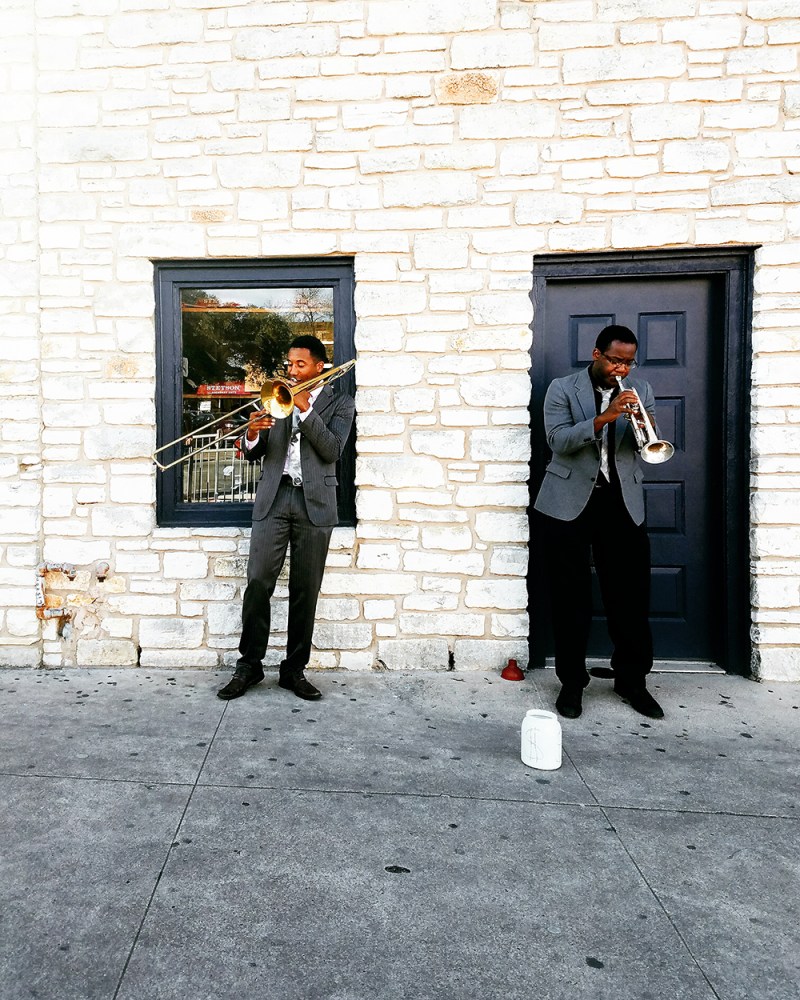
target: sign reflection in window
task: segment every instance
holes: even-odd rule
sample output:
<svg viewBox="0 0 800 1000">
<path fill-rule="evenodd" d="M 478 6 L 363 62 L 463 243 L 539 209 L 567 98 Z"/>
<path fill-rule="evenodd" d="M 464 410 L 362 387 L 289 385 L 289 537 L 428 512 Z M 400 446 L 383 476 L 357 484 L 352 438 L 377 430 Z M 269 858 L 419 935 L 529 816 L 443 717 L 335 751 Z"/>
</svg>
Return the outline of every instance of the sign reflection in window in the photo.
<svg viewBox="0 0 800 1000">
<path fill-rule="evenodd" d="M 234 412 L 250 400 L 258 406 L 260 387 L 266 379 L 283 372 L 288 346 L 297 335 L 314 334 L 327 346 L 329 357 L 333 357 L 333 289 L 329 287 L 267 288 L 184 288 L 181 292 L 181 331 L 183 387 L 183 434 L 198 430 L 183 445 L 185 454 L 204 445 L 212 445 L 177 468 L 182 475 L 182 498 L 184 503 L 252 502 L 260 469 L 243 459 L 241 445 L 250 407 Z M 203 431 L 203 424 L 229 413 L 231 418 Z"/>
</svg>

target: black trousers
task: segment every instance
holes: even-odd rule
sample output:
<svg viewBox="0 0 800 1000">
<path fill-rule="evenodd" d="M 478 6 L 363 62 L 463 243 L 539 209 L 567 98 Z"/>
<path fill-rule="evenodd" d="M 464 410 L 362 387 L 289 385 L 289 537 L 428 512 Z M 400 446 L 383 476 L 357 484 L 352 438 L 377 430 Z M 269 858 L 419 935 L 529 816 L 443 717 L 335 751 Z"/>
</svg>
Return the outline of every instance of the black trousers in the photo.
<svg viewBox="0 0 800 1000">
<path fill-rule="evenodd" d="M 542 515 L 548 591 L 550 595 L 555 646 L 555 672 L 563 685 L 581 687 L 587 685 L 586 651 L 592 616 L 591 563 L 593 559 L 613 649 L 611 663 L 619 683 L 632 687 L 642 687 L 653 663 L 652 637 L 649 621 L 650 580 L 650 547 L 645 525 L 636 525 L 628 513 L 618 487 L 606 486 L 594 489 L 587 506 L 575 520 L 565 521 Z"/>
<path fill-rule="evenodd" d="M 248 581 L 243 600 L 242 629 L 237 667 L 252 669 L 260 667 L 268 646 L 271 624 L 271 599 L 290 544 L 288 631 L 286 655 L 280 666 L 281 675 L 287 676 L 301 674 L 310 657 L 317 601 L 333 526 L 316 526 L 309 521 L 302 489 L 283 479 L 266 518 L 253 522 L 247 575 Z"/>
</svg>

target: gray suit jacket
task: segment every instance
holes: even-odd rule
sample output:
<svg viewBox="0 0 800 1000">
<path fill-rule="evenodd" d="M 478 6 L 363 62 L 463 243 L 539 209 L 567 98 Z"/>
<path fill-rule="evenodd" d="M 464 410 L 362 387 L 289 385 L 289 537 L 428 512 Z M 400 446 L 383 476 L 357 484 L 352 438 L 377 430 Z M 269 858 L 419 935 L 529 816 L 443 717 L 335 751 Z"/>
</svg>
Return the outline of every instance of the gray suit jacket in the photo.
<svg viewBox="0 0 800 1000">
<path fill-rule="evenodd" d="M 354 400 L 347 394 L 334 393 L 330 385 L 325 385 L 314 403 L 310 415 L 299 424 L 301 464 L 304 496 L 309 518 L 313 524 L 321 526 L 335 525 L 338 519 L 336 497 L 336 463 L 341 455 L 350 432 L 354 415 Z M 253 514 L 254 521 L 265 518 L 275 498 L 283 472 L 292 430 L 292 418 L 278 420 L 270 431 L 262 432 L 253 448 L 244 450 L 245 457 L 252 462 L 263 458 L 262 474 L 258 484 Z"/>
<path fill-rule="evenodd" d="M 587 368 L 579 372 L 554 380 L 547 390 L 544 405 L 544 418 L 547 442 L 553 454 L 534 505 L 536 510 L 560 520 L 575 520 L 588 503 L 600 470 L 600 438 L 595 435 L 593 423 L 596 415 L 595 393 Z M 616 467 L 626 508 L 636 524 L 642 524 L 645 516 L 641 469 L 638 463 L 636 444 L 630 421 L 621 417 L 609 426 L 609 433 L 614 433 Z M 652 389 L 646 381 L 628 377 L 625 386 L 635 388 L 652 420 L 655 400 Z"/>
</svg>

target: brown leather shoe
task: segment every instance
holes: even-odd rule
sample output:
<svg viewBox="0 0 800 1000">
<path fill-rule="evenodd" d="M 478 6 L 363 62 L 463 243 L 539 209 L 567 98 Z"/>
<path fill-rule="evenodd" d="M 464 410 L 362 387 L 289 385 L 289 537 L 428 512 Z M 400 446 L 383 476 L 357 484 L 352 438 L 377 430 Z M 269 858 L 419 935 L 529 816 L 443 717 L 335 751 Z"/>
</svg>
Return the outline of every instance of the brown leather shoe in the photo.
<svg viewBox="0 0 800 1000">
<path fill-rule="evenodd" d="M 279 686 L 285 689 L 292 691 L 296 696 L 305 700 L 317 700 L 321 698 L 321 692 L 308 681 L 302 673 L 298 675 L 282 676 L 279 677 Z"/>
<path fill-rule="evenodd" d="M 237 669 L 234 673 L 230 681 L 221 689 L 217 693 L 217 697 L 224 700 L 231 700 L 240 697 L 250 688 L 264 679 L 263 669 L 259 668 L 258 670 L 247 670 Z"/>
</svg>

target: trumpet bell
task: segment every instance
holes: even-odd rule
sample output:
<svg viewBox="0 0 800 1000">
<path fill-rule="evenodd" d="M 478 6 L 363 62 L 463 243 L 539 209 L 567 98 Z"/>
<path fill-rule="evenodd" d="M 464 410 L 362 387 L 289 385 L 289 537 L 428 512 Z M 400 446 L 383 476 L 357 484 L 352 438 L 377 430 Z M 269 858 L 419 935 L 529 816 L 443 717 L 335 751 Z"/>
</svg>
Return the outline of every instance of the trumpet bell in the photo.
<svg viewBox="0 0 800 1000">
<path fill-rule="evenodd" d="M 674 454 L 674 446 L 670 443 L 664 440 L 656 440 L 645 445 L 640 452 L 642 460 L 649 464 L 661 464 L 670 460 Z"/>
<path fill-rule="evenodd" d="M 271 416 L 276 419 L 284 419 L 290 415 L 294 407 L 294 400 L 290 385 L 285 380 L 275 378 L 266 380 L 261 387 L 260 392 L 262 408 Z"/>
</svg>

